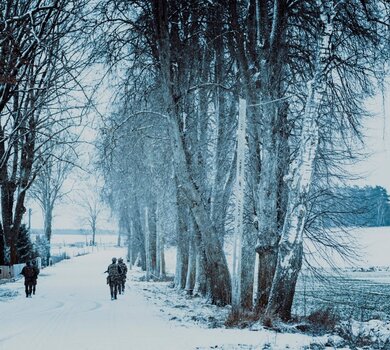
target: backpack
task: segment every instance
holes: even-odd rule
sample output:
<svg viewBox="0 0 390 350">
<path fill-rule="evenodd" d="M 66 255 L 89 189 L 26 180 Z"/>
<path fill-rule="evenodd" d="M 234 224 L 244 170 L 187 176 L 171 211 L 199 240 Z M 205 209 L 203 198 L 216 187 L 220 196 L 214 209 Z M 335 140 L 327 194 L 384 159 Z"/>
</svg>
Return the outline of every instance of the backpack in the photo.
<svg viewBox="0 0 390 350">
<path fill-rule="evenodd" d="M 120 270 L 121 275 L 122 275 L 126 276 L 127 272 L 127 267 L 125 263 L 119 263 L 119 265 L 118 265 L 121 271 Z"/>
<path fill-rule="evenodd" d="M 108 269 L 108 273 L 110 277 L 114 277 L 119 276 L 120 272 L 119 270 L 119 266 L 115 264 L 110 264 L 112 265 L 109 265 Z"/>
<path fill-rule="evenodd" d="M 34 275 L 35 279 L 36 277 L 37 279 L 40 272 L 39 268 L 35 266 L 33 266 Z"/>
<path fill-rule="evenodd" d="M 24 271 L 24 275 L 26 279 L 33 279 L 35 276 L 35 272 L 33 268 L 33 267 L 26 266 Z"/>
</svg>

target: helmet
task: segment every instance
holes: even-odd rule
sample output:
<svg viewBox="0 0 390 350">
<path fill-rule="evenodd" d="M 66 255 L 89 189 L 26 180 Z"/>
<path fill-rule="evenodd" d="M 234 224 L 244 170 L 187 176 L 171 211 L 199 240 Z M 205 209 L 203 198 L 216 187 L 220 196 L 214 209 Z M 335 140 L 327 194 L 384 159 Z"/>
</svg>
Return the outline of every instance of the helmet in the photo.
<svg viewBox="0 0 390 350">
<path fill-rule="evenodd" d="M 123 262 L 123 258 L 119 258 L 118 261 L 119 262 Z"/>
<path fill-rule="evenodd" d="M 116 257 L 113 257 L 112 260 L 113 263 L 116 263 L 117 260 Z"/>
</svg>

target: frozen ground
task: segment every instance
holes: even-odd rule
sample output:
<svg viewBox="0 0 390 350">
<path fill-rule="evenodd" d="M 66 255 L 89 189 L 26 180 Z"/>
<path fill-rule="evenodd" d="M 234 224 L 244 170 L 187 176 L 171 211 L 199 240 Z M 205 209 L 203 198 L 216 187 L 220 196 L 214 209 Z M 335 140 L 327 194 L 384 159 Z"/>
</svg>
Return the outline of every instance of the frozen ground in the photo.
<svg viewBox="0 0 390 350">
<path fill-rule="evenodd" d="M 110 248 L 67 260 L 43 270 L 38 281 L 37 294 L 31 298 L 25 298 L 22 280 L 1 285 L 0 302 L 0 350 L 18 350 L 26 348 L 33 350 L 83 350 L 116 349 L 176 349 L 180 350 L 191 349 L 300 349 L 314 341 L 311 337 L 300 334 L 280 334 L 262 329 L 257 331 L 224 329 L 222 328 L 208 329 L 185 317 L 171 320 L 169 308 L 158 303 L 159 298 L 170 298 L 173 305 L 176 301 L 175 291 L 166 289 L 165 295 L 156 290 L 152 299 L 145 294 L 149 286 L 129 281 L 125 294 L 116 301 L 111 301 L 103 272 L 110 262 L 112 256 L 125 256 L 124 248 Z M 196 306 L 192 313 L 199 311 L 202 316 L 203 311 Z"/>
</svg>

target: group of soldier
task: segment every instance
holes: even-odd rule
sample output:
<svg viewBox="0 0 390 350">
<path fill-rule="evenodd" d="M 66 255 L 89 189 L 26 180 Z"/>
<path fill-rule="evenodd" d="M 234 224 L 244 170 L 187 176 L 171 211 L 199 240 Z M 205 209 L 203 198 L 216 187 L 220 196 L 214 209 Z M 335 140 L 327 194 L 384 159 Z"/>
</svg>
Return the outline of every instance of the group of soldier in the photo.
<svg viewBox="0 0 390 350">
<path fill-rule="evenodd" d="M 127 271 L 127 267 L 122 258 L 117 259 L 112 257 L 112 262 L 104 273 L 108 273 L 107 279 L 107 283 L 110 288 L 111 297 L 111 301 L 117 299 L 117 294 L 124 294 L 125 290 L 125 286 Z"/>
<path fill-rule="evenodd" d="M 31 260 L 33 261 L 27 261 L 20 274 L 24 276 L 24 281 L 26 297 L 30 297 L 31 298 L 33 293 L 35 296 L 37 281 L 37 279 L 40 271 L 37 265 L 36 260 Z"/>
<path fill-rule="evenodd" d="M 108 273 L 107 280 L 107 284 L 110 286 L 111 300 L 117 299 L 117 294 L 124 294 L 125 290 L 125 285 L 127 273 L 127 267 L 122 258 L 117 259 L 114 257 L 111 264 L 110 264 L 105 272 Z M 26 297 L 32 297 L 33 293 L 35 296 L 38 275 L 40 271 L 37 265 L 36 260 L 27 261 L 21 272 L 24 277 L 24 281 Z"/>
</svg>

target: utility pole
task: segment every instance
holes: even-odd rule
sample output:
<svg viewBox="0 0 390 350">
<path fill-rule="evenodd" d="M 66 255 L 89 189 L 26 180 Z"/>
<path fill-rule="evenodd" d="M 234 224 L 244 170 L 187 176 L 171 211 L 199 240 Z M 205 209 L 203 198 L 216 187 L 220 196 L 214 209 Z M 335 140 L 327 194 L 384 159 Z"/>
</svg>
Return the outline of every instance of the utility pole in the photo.
<svg viewBox="0 0 390 350">
<path fill-rule="evenodd" d="M 28 231 L 30 231 L 31 227 L 31 222 L 32 210 L 33 209 L 29 208 L 29 212 L 28 227 Z"/>
</svg>

